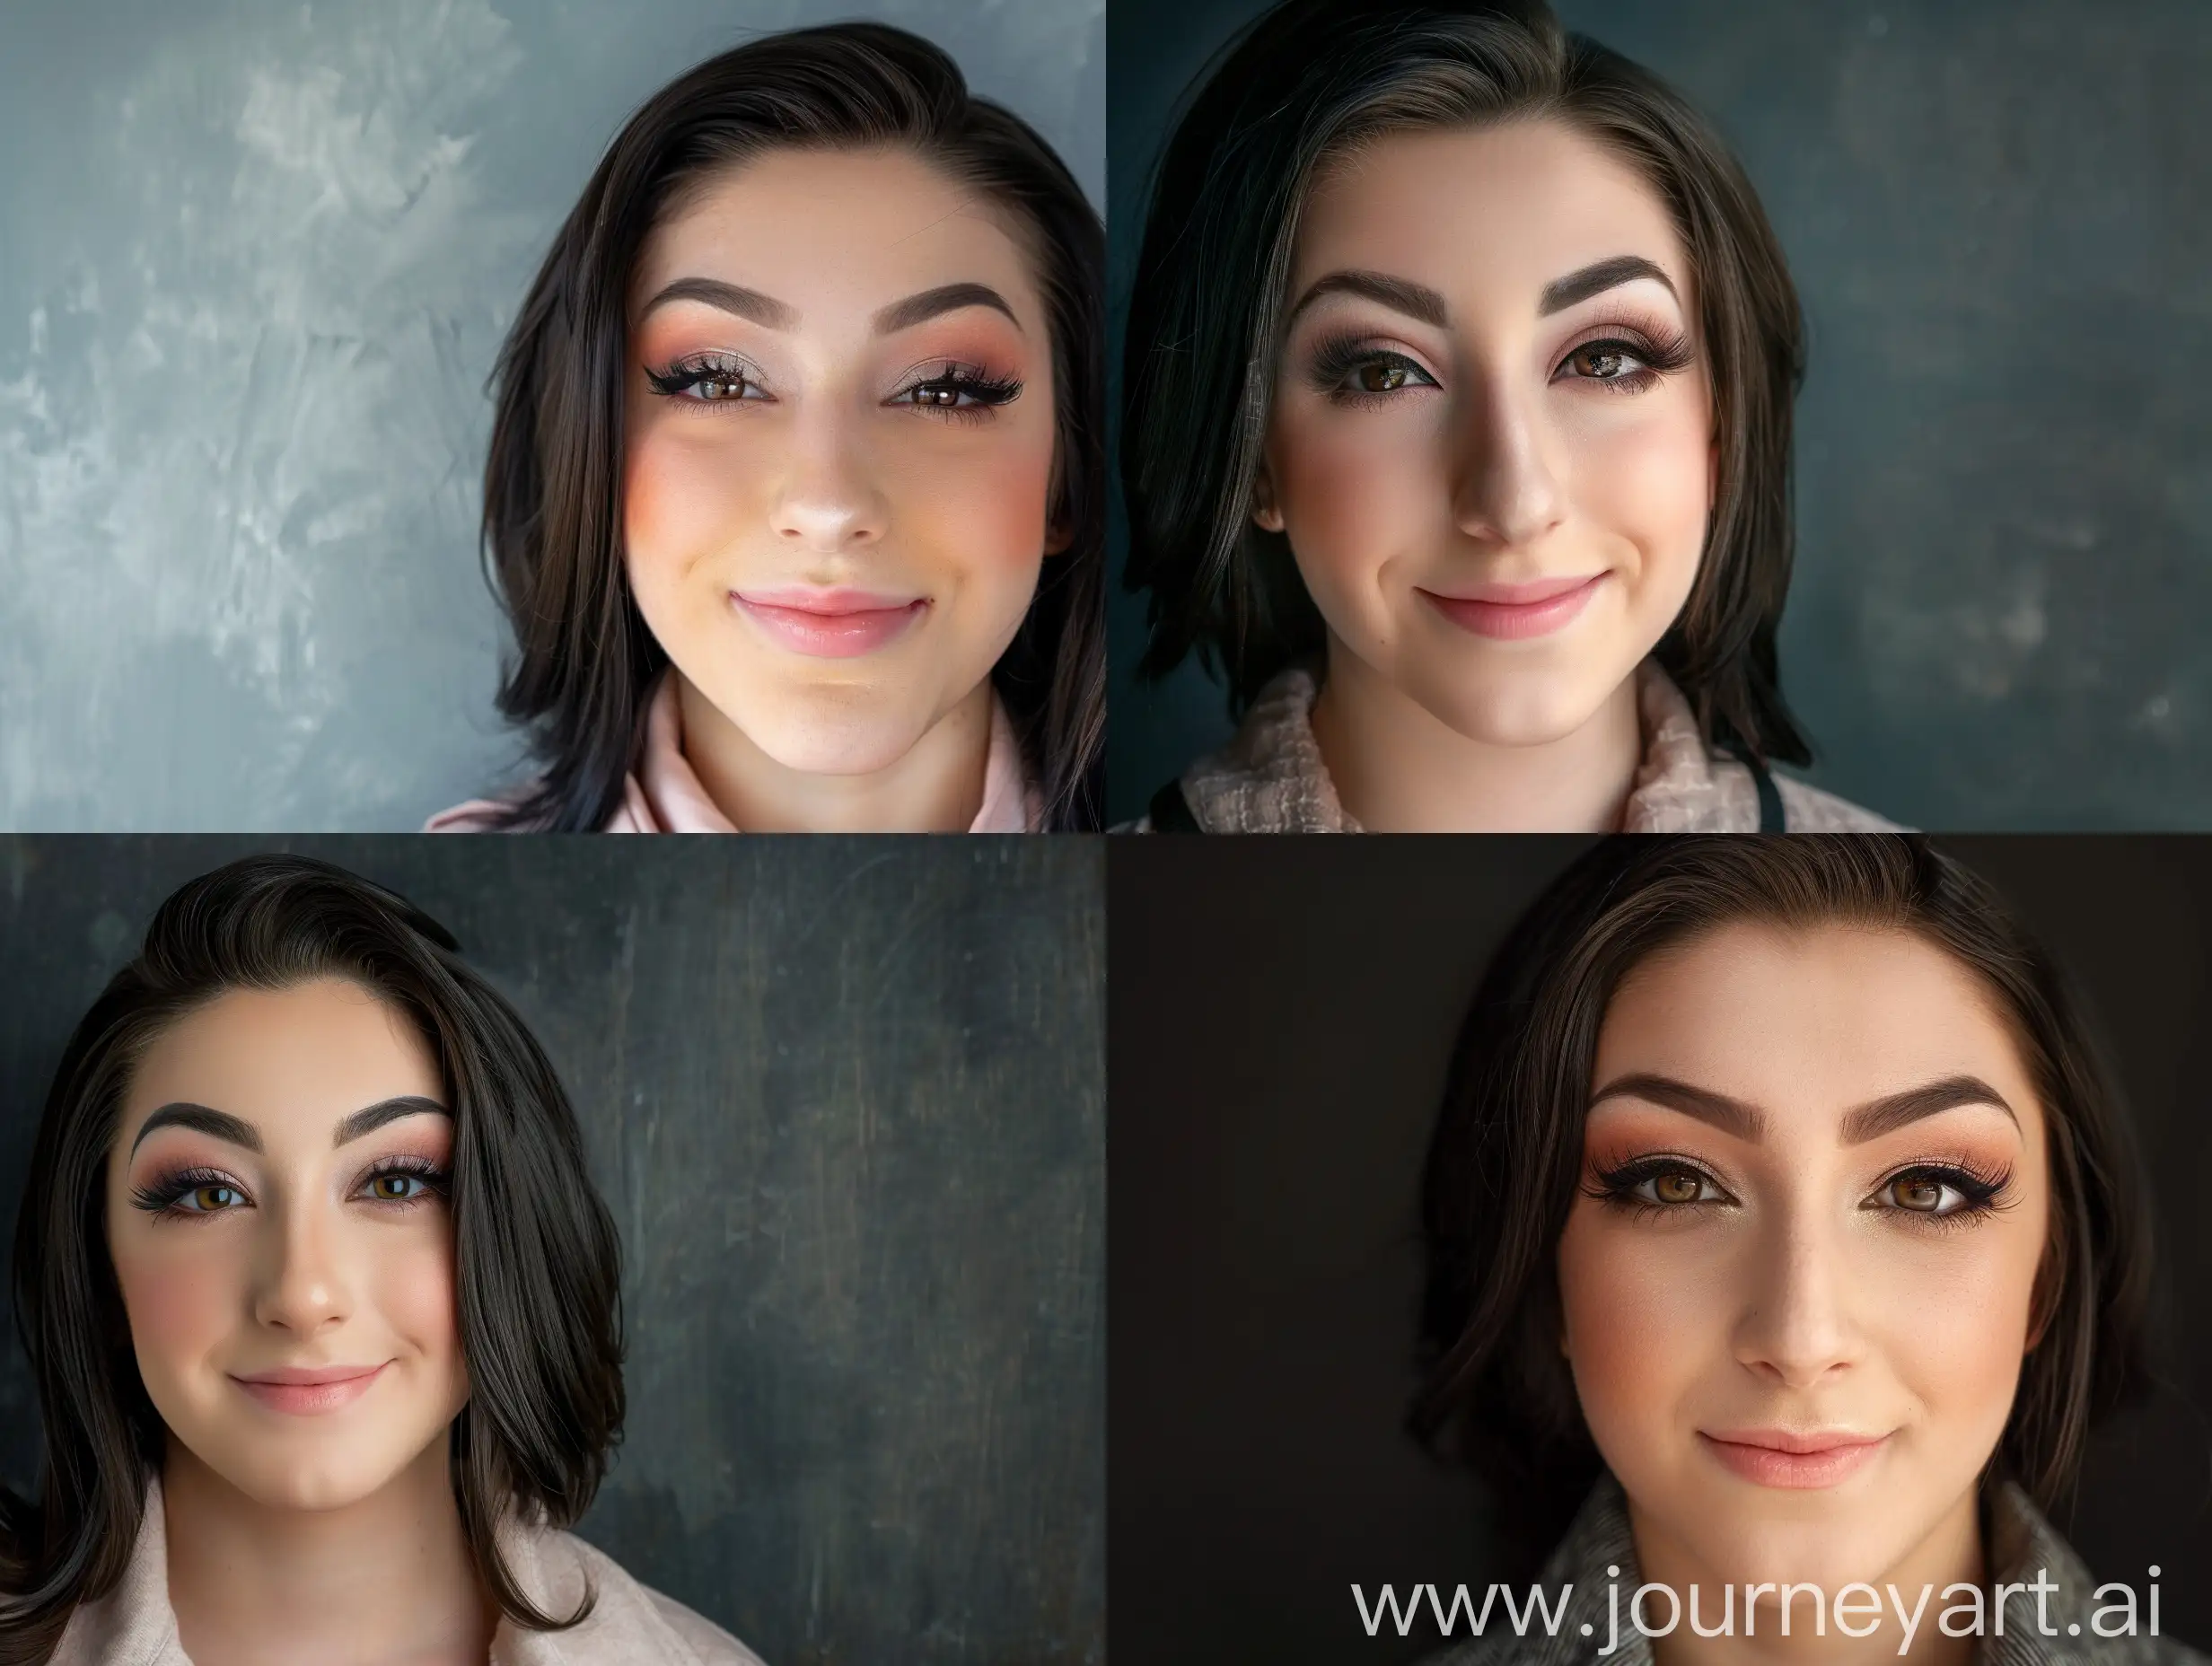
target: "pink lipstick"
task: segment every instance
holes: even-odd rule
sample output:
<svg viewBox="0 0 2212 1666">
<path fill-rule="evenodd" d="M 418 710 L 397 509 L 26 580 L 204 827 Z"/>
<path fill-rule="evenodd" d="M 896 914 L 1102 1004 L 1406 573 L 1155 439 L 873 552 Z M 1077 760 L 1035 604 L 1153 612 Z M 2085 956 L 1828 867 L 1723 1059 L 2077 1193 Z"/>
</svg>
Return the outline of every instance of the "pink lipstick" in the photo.
<svg viewBox="0 0 2212 1666">
<path fill-rule="evenodd" d="M 791 586 L 729 592 L 737 611 L 755 622 L 776 644 L 812 657 L 836 658 L 856 657 L 873 652 L 895 640 L 920 618 L 930 604 L 926 597 L 889 596 L 845 588 Z"/>
<path fill-rule="evenodd" d="M 1758 1485 L 1787 1489 L 1815 1489 L 1837 1485 L 1872 1462 L 1885 1446 L 1889 1435 L 1870 1436 L 1846 1431 L 1796 1433 L 1773 1429 L 1726 1431 L 1717 1434 L 1699 1432 L 1699 1438 L 1706 1450 L 1737 1475 Z"/>
<path fill-rule="evenodd" d="M 1496 583 L 1475 586 L 1450 595 L 1423 589 L 1418 592 L 1445 618 L 1472 634 L 1502 641 L 1541 637 L 1563 627 L 1580 614 L 1608 574 L 1602 573 L 1514 584 Z"/>
<path fill-rule="evenodd" d="M 232 1378 L 244 1391 L 272 1410 L 297 1416 L 314 1416 L 334 1411 L 356 1400 L 367 1391 L 387 1366 L 381 1364 L 374 1366 L 332 1366 L 281 1369 Z"/>
</svg>

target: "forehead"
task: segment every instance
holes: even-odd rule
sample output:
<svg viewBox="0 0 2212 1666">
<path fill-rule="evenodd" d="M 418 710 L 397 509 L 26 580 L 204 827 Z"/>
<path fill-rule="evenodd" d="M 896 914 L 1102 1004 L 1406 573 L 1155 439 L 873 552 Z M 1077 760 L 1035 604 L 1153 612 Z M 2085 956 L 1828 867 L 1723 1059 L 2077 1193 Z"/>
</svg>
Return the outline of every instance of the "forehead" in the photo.
<svg viewBox="0 0 2212 1666">
<path fill-rule="evenodd" d="M 1690 275 L 1687 256 L 1664 204 L 1643 176 L 1613 152 L 1563 122 L 1529 118 L 1477 127 L 1389 133 L 1331 164 L 1316 183 L 1300 221 L 1294 282 L 1300 285 L 1330 270 L 1353 266 L 1418 279 L 1451 297 L 1528 303 L 1554 277 L 1622 253 L 1645 255 L 1668 272 L 1687 299 Z"/>
<path fill-rule="evenodd" d="M 321 979 L 281 990 L 233 989 L 181 1018 L 155 1039 L 140 1061 L 124 1106 L 122 1137 L 127 1144 L 137 1123 L 162 1105 L 184 1100 L 239 1116 L 269 1130 L 297 1125 L 325 1128 L 367 1104 L 408 1093 L 443 1100 L 443 1087 L 429 1047 L 407 1018 L 362 986 L 340 979 Z"/>
<path fill-rule="evenodd" d="M 974 280 L 999 289 L 1031 329 L 1040 311 L 1019 217 L 987 194 L 903 149 L 863 151 L 779 149 L 724 171 L 682 198 L 645 240 L 633 282 L 632 306 L 641 305 L 678 276 L 706 276 L 753 288 L 797 308 L 805 322 L 873 311 L 888 302 L 945 284 Z"/>
<path fill-rule="evenodd" d="M 1953 1075 L 1973 1074 L 1998 1089 L 2027 1124 L 2035 1098 L 2020 1052 L 1990 991 L 1969 968 L 1916 934 L 1839 924 L 1798 928 L 1739 921 L 1699 935 L 1642 961 L 1622 982 L 1602 1022 L 1593 1087 L 1630 1070 L 1663 1074 L 1759 1105 L 1776 1117 L 1832 1118 L 1870 1099 Z"/>
</svg>

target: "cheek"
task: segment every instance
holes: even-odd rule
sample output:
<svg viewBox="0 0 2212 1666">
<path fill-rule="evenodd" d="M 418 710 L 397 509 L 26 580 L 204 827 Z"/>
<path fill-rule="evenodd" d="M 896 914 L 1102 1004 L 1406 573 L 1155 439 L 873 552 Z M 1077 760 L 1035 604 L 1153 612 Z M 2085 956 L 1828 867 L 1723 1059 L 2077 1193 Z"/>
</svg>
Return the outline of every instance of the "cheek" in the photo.
<svg viewBox="0 0 2212 1666">
<path fill-rule="evenodd" d="M 1871 1276 L 1882 1282 L 1865 1309 L 1882 1327 L 1882 1352 L 1907 1391 L 1925 1407 L 1934 1425 L 1992 1434 L 2004 1424 L 2014 1395 L 2028 1339 L 2039 1238 L 2018 1229 L 2030 1223 L 2009 1219 L 1969 1229 L 1954 1240 L 1880 1247 Z M 1929 1312 L 1944 1315 L 1941 1325 L 1923 1322 Z"/>
<path fill-rule="evenodd" d="M 1574 460 L 1575 507 L 1581 518 L 1597 532 L 1634 548 L 1639 557 L 1638 581 L 1646 586 L 1686 594 L 1696 570 L 1707 528 L 1711 457 L 1708 429 L 1703 401 L 1682 399 L 1663 406 L 1625 413 L 1602 411 L 1579 414 L 1563 426 L 1564 446 Z M 1628 397 L 1592 393 L 1581 396 L 1586 403 Z"/>
<path fill-rule="evenodd" d="M 373 1267 L 378 1311 L 391 1330 L 430 1358 L 458 1363 L 459 1350 L 454 1260 L 449 1228 L 440 1220 L 417 1231 L 411 1223 L 405 1237 L 379 1240 L 369 1265 Z"/>
<path fill-rule="evenodd" d="M 170 1228 L 173 1233 L 198 1233 L 204 1241 L 177 1244 L 136 1244 L 120 1248 L 115 1258 L 117 1277 L 129 1322 L 134 1350 L 148 1370 L 180 1371 L 215 1346 L 236 1327 L 244 1304 L 245 1269 L 241 1248 L 212 1238 L 208 1227 L 189 1224 Z"/>
<path fill-rule="evenodd" d="M 1725 1265 L 1688 1234 L 1635 1233 L 1596 1215 L 1597 1205 L 1577 1201 L 1559 1246 L 1558 1272 L 1565 1333 L 1578 1397 L 1594 1437 L 1611 1459 L 1620 1434 L 1664 1423 L 1681 1395 L 1717 1345 L 1716 1325 L 1727 1308 Z"/>
<path fill-rule="evenodd" d="M 1317 407 L 1308 397 L 1289 396 L 1269 427 L 1266 452 L 1276 499 L 1302 570 L 1312 575 L 1347 577 L 1374 569 L 1433 519 L 1423 508 L 1448 507 L 1449 487 L 1434 464 L 1432 437 L 1413 409 L 1347 412 Z"/>
<path fill-rule="evenodd" d="M 742 425 L 740 416 L 695 416 L 685 422 L 670 413 L 646 417 L 634 429 L 626 460 L 623 490 L 623 539 L 631 583 L 643 594 L 676 580 L 695 562 L 724 548 L 750 513 L 759 513 L 758 459 L 740 437 L 705 430 Z"/>
</svg>

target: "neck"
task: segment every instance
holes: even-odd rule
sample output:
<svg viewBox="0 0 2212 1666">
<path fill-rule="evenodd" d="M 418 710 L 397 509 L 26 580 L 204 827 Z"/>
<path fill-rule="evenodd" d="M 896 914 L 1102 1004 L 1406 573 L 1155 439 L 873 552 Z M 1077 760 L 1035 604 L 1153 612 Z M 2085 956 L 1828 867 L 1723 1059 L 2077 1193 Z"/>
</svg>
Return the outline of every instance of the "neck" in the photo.
<svg viewBox="0 0 2212 1666">
<path fill-rule="evenodd" d="M 170 1595 L 185 1653 L 196 1661 L 241 1666 L 312 1660 L 344 1666 L 481 1666 L 487 1658 L 496 1616 L 475 1574 L 448 1478 L 446 1442 L 435 1442 L 415 1463 L 368 1498 L 333 1509 L 312 1510 L 267 1505 L 244 1495 L 172 1440 L 162 1475 Z"/>
<path fill-rule="evenodd" d="M 1602 832 L 1618 829 L 1644 750 L 1633 675 L 1623 681 L 1593 715 L 1575 730 L 1550 741 L 1517 747 L 1472 740 L 1453 729 L 1331 637 L 1324 683 L 1312 712 L 1312 730 L 1342 806 L 1362 827 L 1373 831 Z"/>
<path fill-rule="evenodd" d="M 1757 1596 L 1751 1635 L 1746 1636 L 1748 1603 L 1743 1581 L 1735 1582 L 1733 1635 L 1699 1637 L 1690 1627 L 1689 1592 L 1698 1589 L 1698 1620 L 1708 1630 L 1722 1624 L 1727 1583 L 1656 1527 L 1629 1501 L 1629 1515 L 1640 1580 L 1667 1585 L 1681 1596 L 1683 1620 L 1669 1635 L 1651 1640 L 1655 1666 L 1851 1666 L 1904 1661 L 1910 1666 L 1970 1666 L 1980 1639 L 1944 1635 L 1938 1621 L 1947 1604 L 1944 1588 L 1953 1583 L 1983 1584 L 1985 1630 L 1989 1623 L 1977 1496 L 1971 1489 L 1956 1506 L 1890 1568 L 1865 1580 L 1881 1600 L 1878 1622 L 1863 1591 L 1852 1591 L 1847 1613 L 1851 1631 L 1874 1627 L 1864 1636 L 1849 1636 L 1838 1626 L 1833 1604 L 1846 1585 L 1821 1588 L 1826 1635 L 1813 1623 L 1812 1592 L 1800 1592 L 1793 1606 L 1790 1636 L 1781 1636 L 1781 1609 L 1771 1588 Z M 1664 1624 L 1668 1610 L 1663 1599 L 1655 1599 L 1645 1610 L 1654 1624 Z"/>
<path fill-rule="evenodd" d="M 678 671 L 677 680 L 685 757 L 710 798 L 736 828 L 748 832 L 952 832 L 968 830 L 982 809 L 995 693 L 988 679 L 931 726 L 905 755 L 882 769 L 849 776 L 795 771 L 770 758 Z"/>
</svg>

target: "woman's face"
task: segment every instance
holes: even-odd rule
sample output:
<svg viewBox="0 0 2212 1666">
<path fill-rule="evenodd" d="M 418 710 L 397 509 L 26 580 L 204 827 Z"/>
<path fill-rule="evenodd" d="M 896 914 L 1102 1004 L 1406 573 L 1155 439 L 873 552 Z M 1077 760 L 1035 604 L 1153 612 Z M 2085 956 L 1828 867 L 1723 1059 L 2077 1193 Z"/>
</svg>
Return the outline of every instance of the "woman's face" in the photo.
<svg viewBox="0 0 2212 1666">
<path fill-rule="evenodd" d="M 470 1393 L 455 1320 L 453 1237 L 445 1187 L 453 1132 L 437 1066 L 406 1019 L 356 984 L 329 978 L 276 991 L 233 990 L 175 1023 L 149 1048 L 127 1095 L 106 1184 L 107 1237 L 145 1386 L 179 1451 L 250 1498 L 268 1506 L 325 1510 L 366 1498 L 441 1443 Z"/>
<path fill-rule="evenodd" d="M 743 737 L 787 769 L 855 775 L 889 767 L 983 682 L 1021 626 L 1055 536 L 1047 525 L 1056 434 L 1050 326 L 1025 250 L 1005 210 L 906 151 L 784 151 L 770 153 L 718 179 L 651 235 L 638 262 L 632 303 L 624 526 L 628 578 L 646 622 L 677 669 Z"/>
<path fill-rule="evenodd" d="M 1696 578 L 1715 483 L 1711 409 L 1690 268 L 1665 207 L 1633 168 L 1564 124 L 1530 120 L 1486 128 L 1388 136 L 1326 172 L 1301 218 L 1255 519 L 1284 533 L 1330 635 L 1331 657 L 1347 653 L 1456 732 L 1494 745 L 1539 744 L 1572 733 L 1606 704 L 1676 618 Z"/>
<path fill-rule="evenodd" d="M 2044 1117 L 2007 1029 L 1973 974 L 1919 936 L 1833 925 L 1799 931 L 1739 923 L 1646 960 L 1620 986 L 1602 1024 L 1580 1186 L 1558 1255 L 1566 1354 L 1594 1442 L 1626 1489 L 1646 1578 L 1819 1583 L 1831 1597 L 1853 1580 L 1881 1585 L 1937 1556 L 1971 1549 L 1977 1476 L 2000 1441 L 2021 1372 L 2050 1210 Z"/>
</svg>

